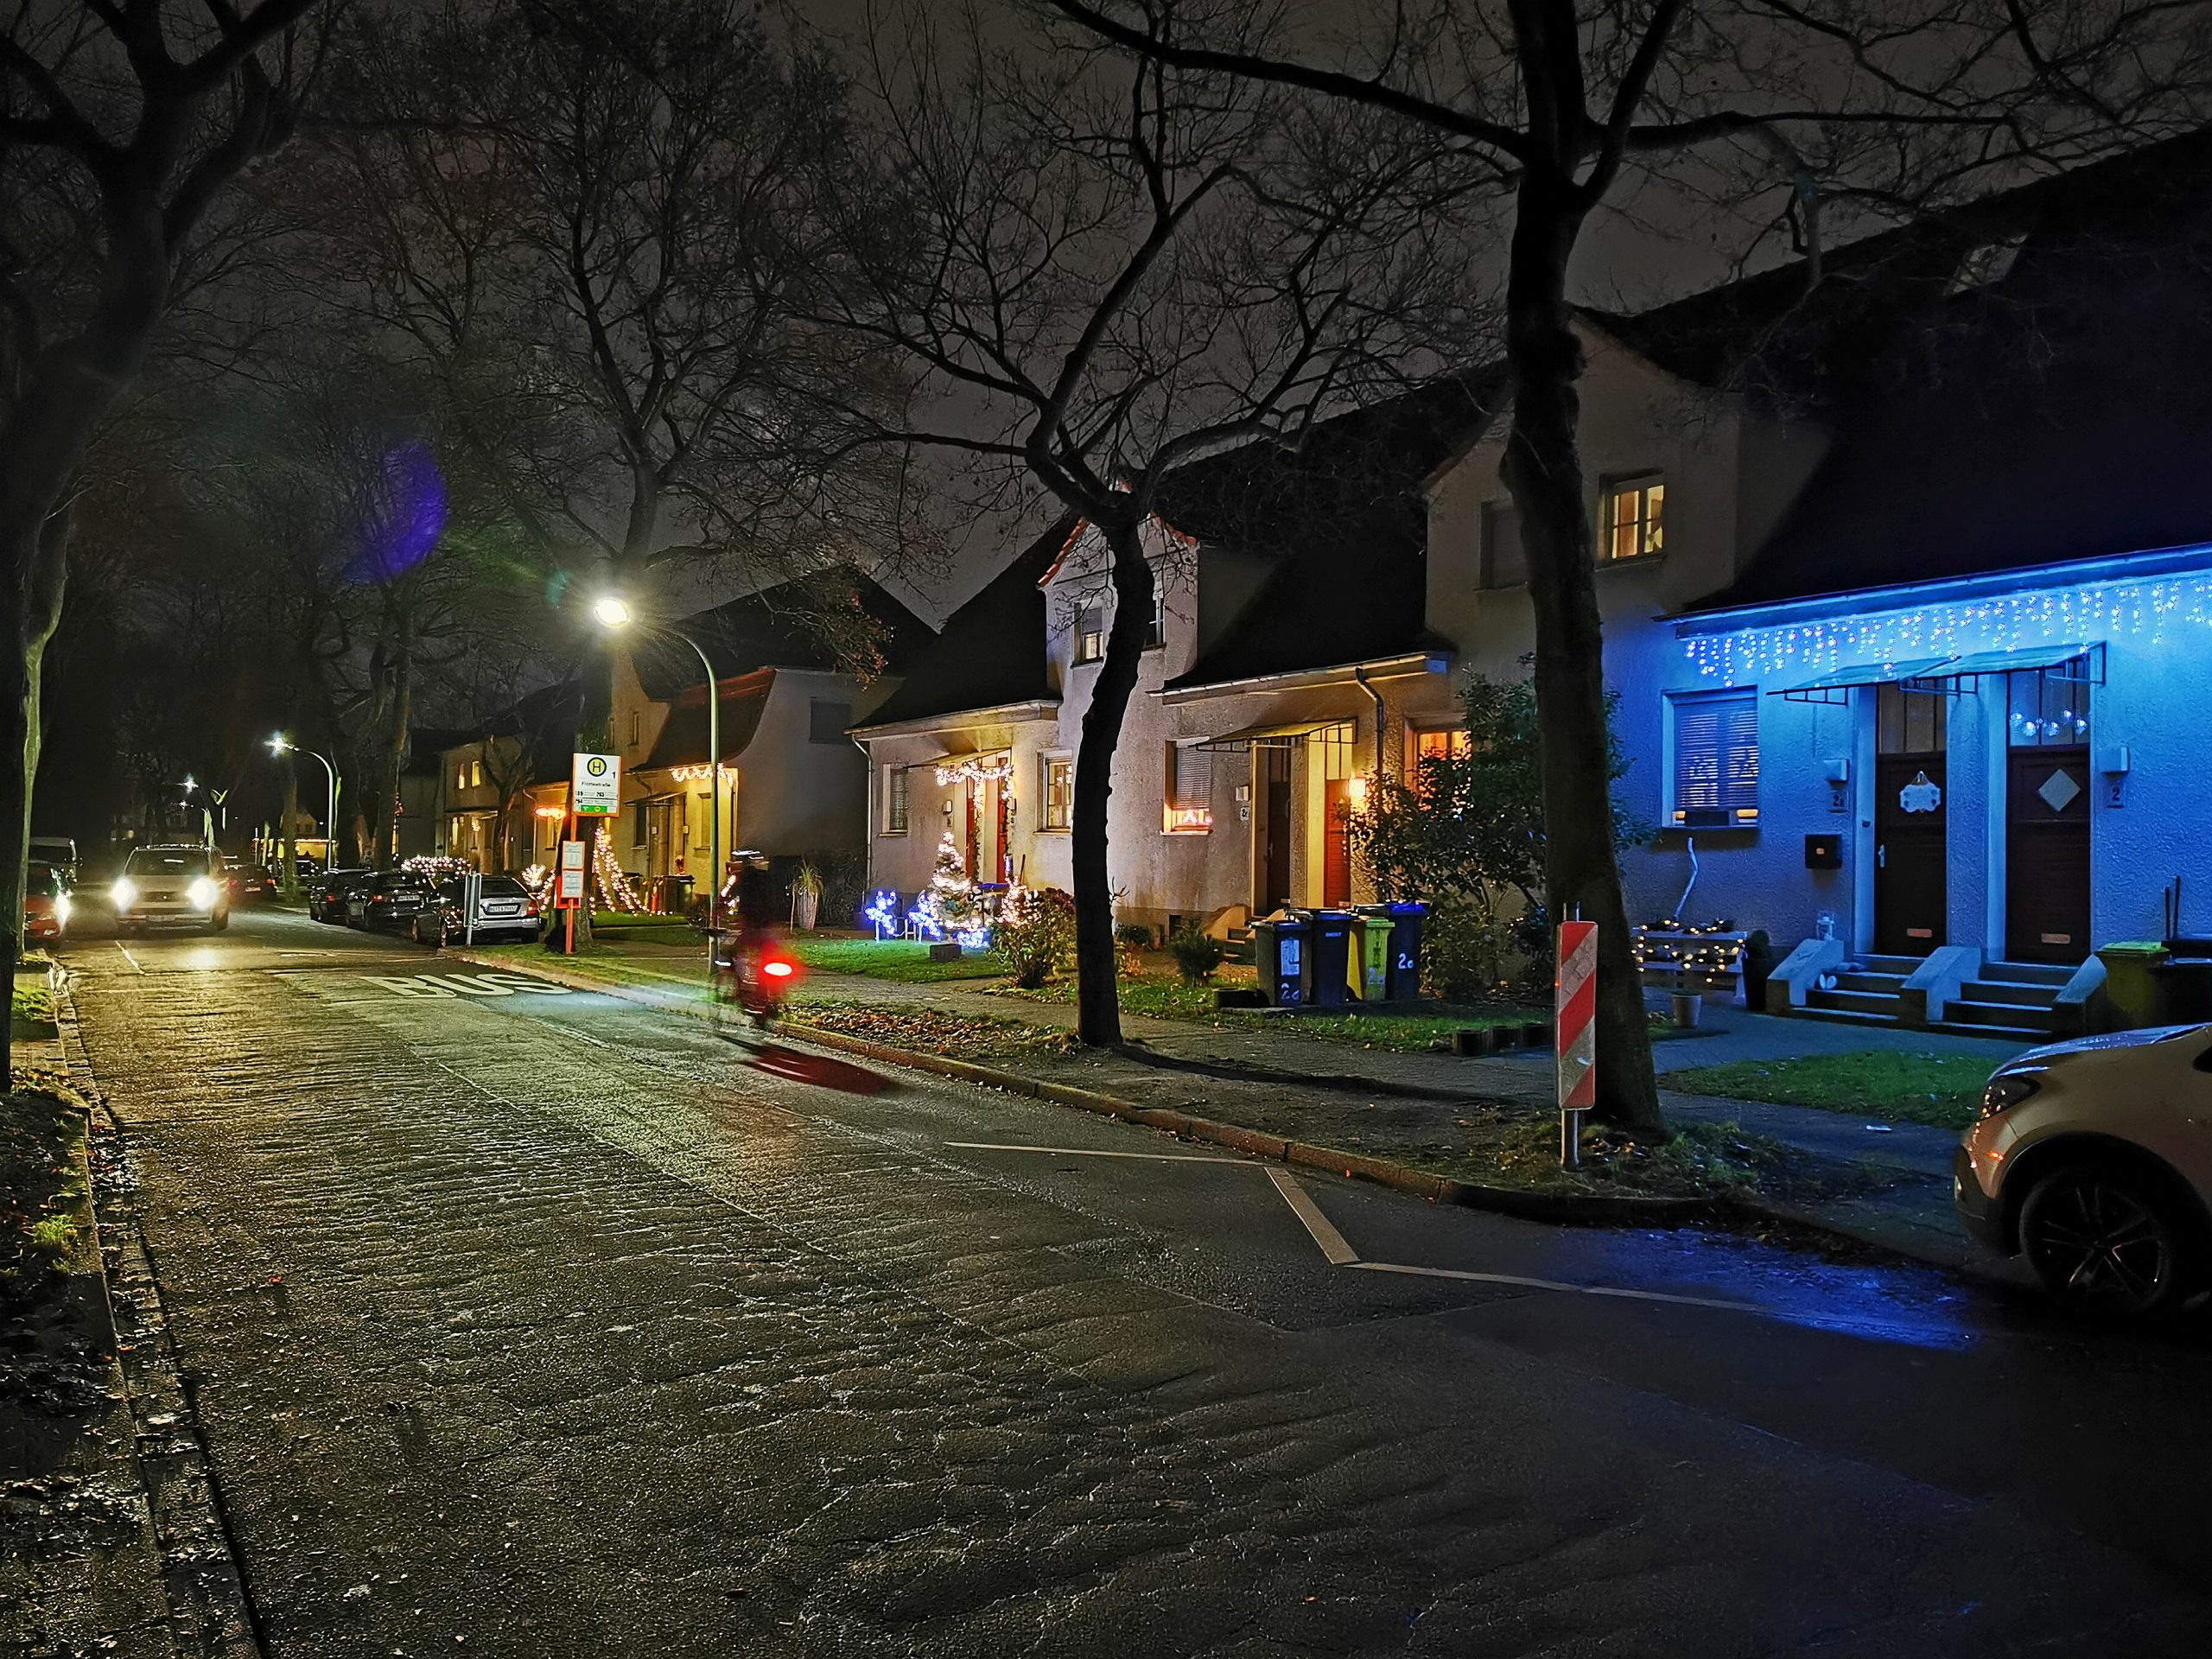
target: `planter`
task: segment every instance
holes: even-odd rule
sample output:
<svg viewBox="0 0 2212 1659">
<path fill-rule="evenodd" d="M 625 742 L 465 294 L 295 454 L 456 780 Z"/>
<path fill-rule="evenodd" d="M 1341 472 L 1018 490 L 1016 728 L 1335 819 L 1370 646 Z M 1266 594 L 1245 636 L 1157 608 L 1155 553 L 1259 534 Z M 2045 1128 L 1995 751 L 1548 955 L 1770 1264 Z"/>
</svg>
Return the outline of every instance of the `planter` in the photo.
<svg viewBox="0 0 2212 1659">
<path fill-rule="evenodd" d="M 798 931 L 813 931 L 817 926 L 821 900 L 820 891 L 801 888 L 795 890 L 793 899 L 793 925 Z"/>
<path fill-rule="evenodd" d="M 959 959 L 962 954 L 962 946 L 956 941 L 931 942 L 929 947 L 929 958 L 933 962 L 947 962 Z"/>
<path fill-rule="evenodd" d="M 1702 995 L 1692 992 L 1676 991 L 1671 994 L 1672 1025 L 1678 1029 L 1692 1029 L 1699 1027 L 1703 1004 Z"/>
<path fill-rule="evenodd" d="M 1452 1033 L 1452 1052 L 1462 1057 L 1472 1057 L 1490 1054 L 1495 1051 L 1497 1041 L 1496 1033 L 1488 1027 L 1458 1030 Z"/>
<path fill-rule="evenodd" d="M 1521 1027 L 1521 1039 L 1523 1046 L 1533 1050 L 1544 1050 L 1552 1047 L 1552 1033 L 1549 1025 L 1540 1022 L 1532 1022 Z"/>
</svg>

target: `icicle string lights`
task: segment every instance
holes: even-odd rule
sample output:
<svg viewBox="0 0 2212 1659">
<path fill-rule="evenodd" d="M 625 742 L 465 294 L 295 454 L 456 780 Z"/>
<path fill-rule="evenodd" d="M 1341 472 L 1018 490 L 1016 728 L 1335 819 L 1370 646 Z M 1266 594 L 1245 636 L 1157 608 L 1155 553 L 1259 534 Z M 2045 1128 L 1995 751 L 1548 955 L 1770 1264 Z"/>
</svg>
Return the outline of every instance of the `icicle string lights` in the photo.
<svg viewBox="0 0 2212 1659">
<path fill-rule="evenodd" d="M 2003 651 L 2125 634 L 2155 648 L 2190 628 L 2212 628 L 2212 575 L 2187 575 L 2141 580 L 2088 583 L 1810 621 L 1691 636 L 1682 641 L 1686 654 L 1702 677 L 1723 685 L 1751 685 L 1789 671 L 1807 674 L 1830 672 L 1853 664 Z"/>
</svg>

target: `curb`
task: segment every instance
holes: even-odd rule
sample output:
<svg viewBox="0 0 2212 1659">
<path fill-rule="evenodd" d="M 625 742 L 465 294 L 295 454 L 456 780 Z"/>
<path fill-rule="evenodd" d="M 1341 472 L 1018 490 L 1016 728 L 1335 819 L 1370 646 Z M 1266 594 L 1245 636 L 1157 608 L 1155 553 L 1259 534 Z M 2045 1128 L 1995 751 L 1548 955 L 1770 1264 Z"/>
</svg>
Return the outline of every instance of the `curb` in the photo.
<svg viewBox="0 0 2212 1659">
<path fill-rule="evenodd" d="M 1147 1107 L 1103 1092 L 1039 1079 L 973 1062 L 909 1051 L 807 1026 L 801 1020 L 785 1020 L 780 1028 L 813 1046 L 1084 1110 L 1259 1157 L 1389 1186 L 1435 1202 L 1567 1226 L 1676 1225 L 1727 1218 L 1727 1205 L 1716 1199 L 1550 1193 L 1491 1186 L 1433 1174 L 1380 1158 L 1287 1138 L 1171 1109 Z M 607 995 L 642 1006 L 722 1024 L 715 1006 L 667 1002 L 630 987 L 544 964 L 484 957 L 470 950 L 448 949 L 445 957 L 497 971 L 518 971 L 571 988 Z"/>
</svg>

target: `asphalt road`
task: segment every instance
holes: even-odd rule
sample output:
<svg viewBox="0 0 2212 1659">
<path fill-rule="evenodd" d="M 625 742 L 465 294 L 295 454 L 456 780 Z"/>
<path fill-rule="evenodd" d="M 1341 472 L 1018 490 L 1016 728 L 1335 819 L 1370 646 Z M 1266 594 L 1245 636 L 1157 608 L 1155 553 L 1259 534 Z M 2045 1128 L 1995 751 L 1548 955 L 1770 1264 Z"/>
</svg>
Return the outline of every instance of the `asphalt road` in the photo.
<svg viewBox="0 0 2212 1659">
<path fill-rule="evenodd" d="M 1933 1271 L 1834 1262 L 1732 1237 L 1549 1230 L 1245 1162 L 1065 1109 L 855 1066 L 786 1044 L 754 1053 L 699 1025 L 594 994 L 554 993 L 295 917 L 241 914 L 223 937 L 78 941 L 64 948 L 89 1058 L 136 1154 L 139 1201 L 262 1628 L 275 1655 L 1697 1655 L 2202 1654 L 2212 1649 L 2212 1337 L 2089 1332 Z"/>
</svg>

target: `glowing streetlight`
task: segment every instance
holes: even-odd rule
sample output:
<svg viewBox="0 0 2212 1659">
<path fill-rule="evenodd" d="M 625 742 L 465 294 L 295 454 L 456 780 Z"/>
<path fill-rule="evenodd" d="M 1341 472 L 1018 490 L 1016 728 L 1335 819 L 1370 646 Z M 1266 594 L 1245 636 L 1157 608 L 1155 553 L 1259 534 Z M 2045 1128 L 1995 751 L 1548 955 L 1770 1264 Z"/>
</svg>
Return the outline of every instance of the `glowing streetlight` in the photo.
<svg viewBox="0 0 2212 1659">
<path fill-rule="evenodd" d="M 297 753 L 309 755 L 322 764 L 327 775 L 328 785 L 326 846 L 326 872 L 334 868 L 336 806 L 339 791 L 338 779 L 334 768 L 328 759 L 316 752 L 299 747 L 281 732 L 271 736 L 268 745 L 273 755 Z"/>
<path fill-rule="evenodd" d="M 652 630 L 682 640 L 697 654 L 706 675 L 706 700 L 709 720 L 710 835 L 709 947 L 710 968 L 714 959 L 715 935 L 719 927 L 719 899 L 721 883 L 719 704 L 719 682 L 710 658 L 697 641 L 678 629 L 660 626 Z M 593 603 L 592 614 L 600 626 L 611 632 L 626 629 L 636 620 L 631 606 L 618 594 L 600 595 Z"/>
</svg>

